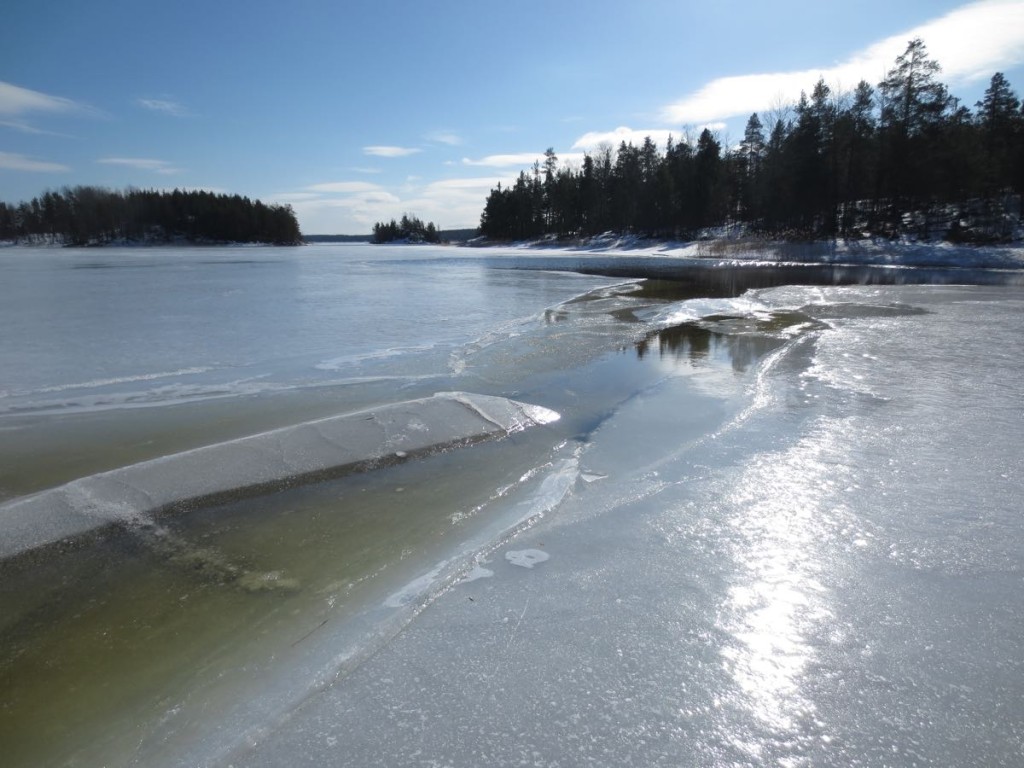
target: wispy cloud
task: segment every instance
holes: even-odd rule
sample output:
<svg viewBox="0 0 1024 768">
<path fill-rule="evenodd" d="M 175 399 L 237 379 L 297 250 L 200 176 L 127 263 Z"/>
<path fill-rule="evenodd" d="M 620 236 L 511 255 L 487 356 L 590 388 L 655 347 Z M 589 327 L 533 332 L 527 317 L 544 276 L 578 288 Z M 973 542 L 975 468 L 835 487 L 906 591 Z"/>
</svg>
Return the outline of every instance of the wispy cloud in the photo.
<svg viewBox="0 0 1024 768">
<path fill-rule="evenodd" d="M 72 170 L 67 166 L 57 163 L 38 160 L 16 153 L 0 152 L 0 170 L 7 170 L 50 173 L 67 171 Z"/>
<path fill-rule="evenodd" d="M 186 107 L 180 103 L 174 100 L 166 98 L 155 99 L 147 98 L 140 98 L 135 101 L 140 106 L 151 111 L 175 117 L 186 117 L 191 115 L 191 111 Z"/>
<path fill-rule="evenodd" d="M 424 137 L 429 141 L 444 144 L 451 146 L 458 146 L 464 143 L 461 136 L 452 131 L 436 131 L 429 134 Z"/>
<path fill-rule="evenodd" d="M 391 146 L 376 145 L 363 147 L 363 151 L 365 155 L 390 158 L 407 156 L 421 152 L 420 148 L 411 148 L 396 146 Z"/>
<path fill-rule="evenodd" d="M 322 193 L 362 193 L 375 191 L 381 188 L 377 185 L 369 182 L 359 181 L 339 181 L 314 184 L 305 188 L 307 191 Z"/>
<path fill-rule="evenodd" d="M 924 41 L 932 58 L 941 64 L 946 82 L 968 82 L 991 76 L 996 71 L 1012 68 L 1024 61 L 1024 0 L 982 0 L 964 6 L 932 21 L 875 43 L 835 65 L 788 72 L 760 73 L 715 79 L 682 100 L 663 108 L 662 116 L 667 122 L 684 124 L 703 123 L 767 110 L 779 105 L 797 101 L 801 90 L 808 91 L 820 77 L 832 85 L 851 90 L 861 79 L 875 85 L 894 64 L 895 58 L 904 51 L 909 40 L 919 37 Z"/>
<path fill-rule="evenodd" d="M 27 122 L 22 120 L 0 120 L 0 126 L 12 129 L 26 134 L 62 137 L 67 137 L 67 134 L 42 129 Z"/>
<path fill-rule="evenodd" d="M 387 190 L 380 189 L 334 199 L 322 200 L 322 203 L 332 207 L 349 208 L 357 212 L 362 212 L 365 220 L 369 221 L 368 216 L 378 215 L 374 212 L 387 210 L 394 211 L 392 204 L 400 203 L 400 198 Z"/>
<path fill-rule="evenodd" d="M 276 196 L 280 199 L 286 198 L 298 202 L 306 202 L 329 207 L 351 207 L 374 202 L 397 200 L 397 198 L 383 186 L 366 181 L 338 181 L 312 184 L 296 192 Z"/>
<path fill-rule="evenodd" d="M 322 194 L 315 192 L 310 192 L 294 191 L 290 192 L 280 193 L 269 196 L 270 201 L 282 204 L 300 203 L 319 200 L 323 198 Z"/>
<path fill-rule="evenodd" d="M 0 80 L 0 125 L 24 133 L 39 135 L 62 136 L 65 135 L 40 128 L 27 118 L 34 116 L 78 115 L 83 116 L 102 117 L 103 113 L 91 106 L 65 98 L 36 91 L 6 82 Z"/>
<path fill-rule="evenodd" d="M 19 116 L 39 112 L 49 113 L 92 112 L 92 108 L 66 98 L 54 96 L 0 81 L 0 115 L 9 116 Z"/>
<path fill-rule="evenodd" d="M 134 158 L 111 157 L 98 159 L 97 163 L 109 165 L 115 165 L 133 168 L 137 170 L 142 170 L 164 175 L 172 175 L 182 172 L 179 168 L 175 167 L 166 161 L 156 159 L 144 158 Z"/>
</svg>

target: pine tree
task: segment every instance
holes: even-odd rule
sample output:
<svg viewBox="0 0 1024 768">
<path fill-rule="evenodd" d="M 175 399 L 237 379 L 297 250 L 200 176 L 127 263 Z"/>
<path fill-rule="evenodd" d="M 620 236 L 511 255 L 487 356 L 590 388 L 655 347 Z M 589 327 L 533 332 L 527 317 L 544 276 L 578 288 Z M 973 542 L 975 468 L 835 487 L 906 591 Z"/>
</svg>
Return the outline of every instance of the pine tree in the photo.
<svg viewBox="0 0 1024 768">
<path fill-rule="evenodd" d="M 744 130 L 744 136 L 739 148 L 739 213 L 748 220 L 755 220 L 761 216 L 761 202 L 759 198 L 759 186 L 765 151 L 765 139 L 762 122 L 756 112 L 749 117 Z"/>
<path fill-rule="evenodd" d="M 935 187 L 935 166 L 930 160 L 950 103 L 947 88 L 936 78 L 941 69 L 938 63 L 929 58 L 923 41 L 918 38 L 910 41 L 905 52 L 896 59 L 896 65 L 879 85 L 881 103 L 882 177 L 882 193 L 890 199 L 892 224 L 896 227 L 903 208 L 921 205 Z"/>
<path fill-rule="evenodd" d="M 936 79 L 942 68 L 938 63 L 929 58 L 925 45 L 919 37 L 909 41 L 906 51 L 896 59 L 896 65 L 879 85 L 882 102 L 881 119 L 883 127 L 895 131 L 904 137 L 913 137 L 921 135 L 941 122 L 949 103 L 949 95 L 945 86 Z"/>
<path fill-rule="evenodd" d="M 720 144 L 709 129 L 705 128 L 699 136 L 694 161 L 694 187 L 696 202 L 696 207 L 694 223 L 699 228 L 708 227 L 723 222 L 725 217 L 727 196 L 724 185 L 723 168 Z"/>
<path fill-rule="evenodd" d="M 1021 111 L 1021 103 L 1001 71 L 993 75 L 982 100 L 976 103 L 978 123 L 981 131 L 985 154 L 985 175 L 986 185 L 990 193 L 1016 186 L 1019 192 L 1021 179 L 1018 173 L 1022 158 L 1022 145 L 1024 141 L 1024 115 Z"/>
</svg>

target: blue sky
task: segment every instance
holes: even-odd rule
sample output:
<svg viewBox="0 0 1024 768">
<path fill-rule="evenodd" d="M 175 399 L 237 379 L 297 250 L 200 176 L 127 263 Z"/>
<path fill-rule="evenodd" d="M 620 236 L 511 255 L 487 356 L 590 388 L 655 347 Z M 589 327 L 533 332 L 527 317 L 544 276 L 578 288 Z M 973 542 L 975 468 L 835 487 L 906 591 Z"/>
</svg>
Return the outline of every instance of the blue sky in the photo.
<svg viewBox="0 0 1024 768">
<path fill-rule="evenodd" d="M 834 87 L 850 89 L 862 78 L 877 84 L 911 37 L 920 36 L 943 69 L 941 78 L 964 103 L 973 107 L 996 70 L 1004 72 L 1018 95 L 1024 95 L 1024 0 L 901 0 L 825 1 L 656 0 L 565 2 L 558 0 L 289 0 L 174 0 L 7 0 L 0 32 L 0 199 L 14 203 L 65 185 L 92 184 L 113 187 L 209 189 L 294 205 L 304 233 L 367 233 L 373 222 L 410 213 L 444 228 L 476 226 L 489 188 L 516 175 L 550 146 L 568 163 L 606 142 L 695 135 L 707 124 L 727 142 L 736 142 L 751 111 L 767 112 L 795 99 L 821 76 Z"/>
</svg>

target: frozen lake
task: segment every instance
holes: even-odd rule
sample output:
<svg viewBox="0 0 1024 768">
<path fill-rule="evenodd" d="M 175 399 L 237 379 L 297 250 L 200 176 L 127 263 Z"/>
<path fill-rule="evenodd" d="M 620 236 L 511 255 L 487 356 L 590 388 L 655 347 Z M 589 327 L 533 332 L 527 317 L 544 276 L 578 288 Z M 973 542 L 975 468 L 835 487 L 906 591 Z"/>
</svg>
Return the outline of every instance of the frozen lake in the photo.
<svg viewBox="0 0 1024 768">
<path fill-rule="evenodd" d="M 950 285 L 766 286 L 741 293 L 743 278 L 701 287 L 627 279 L 668 265 L 667 260 L 602 258 L 465 249 L 321 247 L 299 249 L 1 250 L 0 500 L 8 502 L 78 478 L 268 429 L 456 390 L 513 399 L 556 411 L 562 418 L 508 437 L 297 488 L 105 528 L 77 544 L 4 561 L 0 612 L 1 738 L 10 765 L 688 765 L 1015 764 L 1024 749 L 1024 536 L 1023 499 L 1024 291 L 1015 272 L 924 276 Z M 583 263 L 617 277 L 573 274 Z M 845 276 L 881 283 L 884 270 Z"/>
</svg>

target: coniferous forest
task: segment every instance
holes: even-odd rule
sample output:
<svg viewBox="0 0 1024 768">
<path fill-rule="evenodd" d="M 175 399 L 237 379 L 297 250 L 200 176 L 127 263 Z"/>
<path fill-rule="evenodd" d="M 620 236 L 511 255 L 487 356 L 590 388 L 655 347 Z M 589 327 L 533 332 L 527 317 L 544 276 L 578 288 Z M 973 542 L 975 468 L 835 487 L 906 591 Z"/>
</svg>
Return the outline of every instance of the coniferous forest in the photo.
<svg viewBox="0 0 1024 768">
<path fill-rule="evenodd" d="M 492 189 L 479 223 L 482 236 L 500 240 L 532 239 L 544 236 L 581 237 L 609 231 L 686 239 L 724 225 L 737 225 L 750 233 L 789 238 L 939 237 L 962 242 L 994 242 L 1011 238 L 1020 214 L 1020 197 L 1024 183 L 1024 115 L 1020 101 L 1001 72 L 995 74 L 973 112 L 959 102 L 939 79 L 940 69 L 920 39 L 914 39 L 876 87 L 862 80 L 851 92 L 835 92 L 821 79 L 796 105 L 749 117 L 741 142 L 731 147 L 706 128 L 696 139 L 670 140 L 662 152 L 648 136 L 640 147 L 624 142 L 615 150 L 607 146 L 585 157 L 580 168 L 561 167 L 553 150 L 528 173 L 522 171 L 513 186 Z"/>
<path fill-rule="evenodd" d="M 91 186 L 80 186 L 45 193 L 29 202 L 12 205 L 0 202 L 0 240 L 37 241 L 82 246 L 118 242 L 269 243 L 283 245 L 300 244 L 302 237 L 295 215 L 290 206 L 267 205 L 236 195 L 231 196 L 202 191 L 148 191 L 132 189 L 121 192 Z"/>
</svg>

